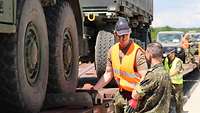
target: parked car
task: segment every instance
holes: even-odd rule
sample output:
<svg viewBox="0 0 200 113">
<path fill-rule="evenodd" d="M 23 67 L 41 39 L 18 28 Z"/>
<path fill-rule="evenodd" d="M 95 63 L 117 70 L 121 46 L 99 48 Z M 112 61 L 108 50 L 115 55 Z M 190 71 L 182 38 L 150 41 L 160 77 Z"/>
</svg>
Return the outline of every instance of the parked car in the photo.
<svg viewBox="0 0 200 113">
<path fill-rule="evenodd" d="M 158 32 L 157 36 L 157 40 L 156 41 L 160 43 L 161 43 L 161 44 L 163 47 L 163 57 L 166 57 L 167 56 L 165 52 L 166 52 L 167 48 L 175 48 L 176 56 L 180 58 L 184 63 L 185 61 L 185 53 L 183 49 L 181 47 L 181 41 L 183 37 L 184 33 L 185 32 L 177 31 L 160 31 L 162 32 Z"/>
</svg>

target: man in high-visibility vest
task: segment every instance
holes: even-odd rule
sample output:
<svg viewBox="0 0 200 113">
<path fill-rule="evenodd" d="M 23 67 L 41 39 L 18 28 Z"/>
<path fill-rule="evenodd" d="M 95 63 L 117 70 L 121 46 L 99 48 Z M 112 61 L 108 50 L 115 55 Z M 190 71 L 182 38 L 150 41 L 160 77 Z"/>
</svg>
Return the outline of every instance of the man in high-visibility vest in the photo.
<svg viewBox="0 0 200 113">
<path fill-rule="evenodd" d="M 183 70 L 183 64 L 182 60 L 175 56 L 175 49 L 173 48 L 168 48 L 167 53 L 168 54 L 164 61 L 164 64 L 165 68 L 169 74 L 171 79 L 172 84 L 174 93 L 175 94 L 176 106 L 176 112 L 178 113 L 182 113 L 183 111 L 183 75 L 181 73 Z"/>
<path fill-rule="evenodd" d="M 141 78 L 145 75 L 148 68 L 145 56 L 144 50 L 138 45 L 133 42 L 135 41 L 130 40 L 130 37 L 131 29 L 129 28 L 127 20 L 124 18 L 119 18 L 119 19 L 116 24 L 115 29 L 115 36 L 119 42 L 112 46 L 108 52 L 108 56 L 107 61 L 106 70 L 104 74 L 100 79 L 95 86 L 92 87 L 92 89 L 97 90 L 104 87 L 105 86 L 111 81 L 113 77 L 118 85 L 119 89 L 119 90 L 115 95 L 114 99 L 115 103 L 114 102 L 115 108 L 115 113 L 123 113 L 124 111 L 124 107 L 128 105 L 128 101 L 132 98 L 131 96 L 132 92 L 137 84 L 139 83 Z"/>
</svg>

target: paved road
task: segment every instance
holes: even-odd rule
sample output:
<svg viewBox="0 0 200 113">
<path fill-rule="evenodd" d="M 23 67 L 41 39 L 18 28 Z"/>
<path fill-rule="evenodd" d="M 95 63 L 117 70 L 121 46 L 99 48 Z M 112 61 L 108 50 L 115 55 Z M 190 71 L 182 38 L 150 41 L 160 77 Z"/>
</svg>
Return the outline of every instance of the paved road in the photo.
<svg viewBox="0 0 200 113">
<path fill-rule="evenodd" d="M 184 86 L 184 91 L 185 97 L 186 95 L 188 99 L 184 105 L 184 113 L 200 113 L 199 111 L 200 93 L 200 71 L 199 73 L 196 69 L 195 71 L 189 74 L 189 76 L 185 76 L 184 79 L 185 79 Z"/>
<path fill-rule="evenodd" d="M 185 76 L 184 77 L 184 95 L 186 96 L 190 96 L 192 92 L 195 88 L 196 87 L 198 82 L 199 82 L 200 77 L 200 73 L 197 69 L 193 71 L 194 72 L 189 73 Z"/>
</svg>

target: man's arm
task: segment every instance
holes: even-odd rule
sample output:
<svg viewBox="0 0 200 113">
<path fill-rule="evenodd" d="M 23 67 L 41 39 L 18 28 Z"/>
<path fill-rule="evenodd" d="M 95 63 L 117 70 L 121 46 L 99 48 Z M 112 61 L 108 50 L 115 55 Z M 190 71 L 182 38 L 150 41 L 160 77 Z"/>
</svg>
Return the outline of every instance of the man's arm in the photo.
<svg viewBox="0 0 200 113">
<path fill-rule="evenodd" d="M 110 58 L 111 60 L 111 48 L 108 53 L 107 63 L 106 66 L 106 70 L 104 74 L 93 88 L 96 90 L 97 90 L 104 87 L 105 86 L 111 81 L 114 75 L 113 73 L 112 64 Z"/>
<path fill-rule="evenodd" d="M 146 60 L 144 50 L 143 52 L 140 48 L 137 52 L 136 57 L 136 67 L 137 65 L 136 69 L 137 69 L 139 74 L 142 76 L 141 81 L 143 80 L 147 72 L 148 68 Z M 136 90 L 133 90 L 132 94 L 132 98 L 137 99 L 138 99 L 142 96 L 143 96 L 144 93 L 140 87 L 140 85 L 139 83 L 136 87 Z"/>
<path fill-rule="evenodd" d="M 145 52 L 140 49 L 137 51 L 136 60 L 136 67 L 137 65 L 136 69 L 137 69 L 139 74 L 143 77 L 144 77 L 147 72 L 148 68 L 148 67 L 145 56 Z"/>
</svg>

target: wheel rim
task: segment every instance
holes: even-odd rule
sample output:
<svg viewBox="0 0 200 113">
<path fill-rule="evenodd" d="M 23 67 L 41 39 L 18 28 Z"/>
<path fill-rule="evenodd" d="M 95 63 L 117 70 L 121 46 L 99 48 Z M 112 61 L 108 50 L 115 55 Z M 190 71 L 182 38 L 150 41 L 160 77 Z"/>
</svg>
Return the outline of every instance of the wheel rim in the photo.
<svg viewBox="0 0 200 113">
<path fill-rule="evenodd" d="M 29 23 L 26 29 L 25 38 L 25 43 L 24 48 L 25 48 L 24 52 L 25 56 L 24 54 L 25 59 L 24 57 L 25 63 L 25 70 L 27 79 L 29 84 L 32 86 L 36 83 L 39 76 L 40 60 L 40 49 L 39 36 L 38 36 L 36 28 L 33 24 L 34 23 Z"/>
<path fill-rule="evenodd" d="M 69 79 L 72 72 L 70 71 L 72 71 L 72 67 L 73 63 L 72 64 L 73 52 L 72 40 L 70 39 L 72 39 L 70 33 L 68 29 L 65 29 L 64 34 L 63 50 L 63 59 L 65 74 L 64 72 L 65 79 Z"/>
</svg>

